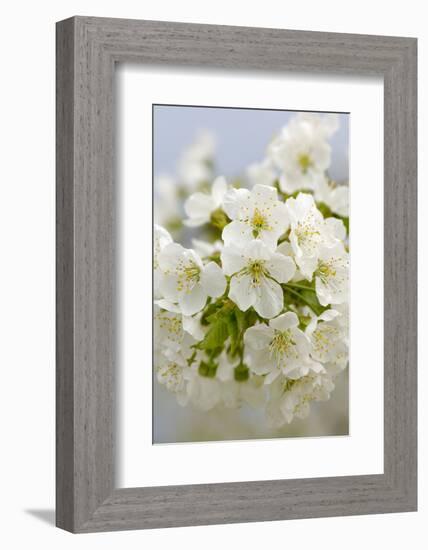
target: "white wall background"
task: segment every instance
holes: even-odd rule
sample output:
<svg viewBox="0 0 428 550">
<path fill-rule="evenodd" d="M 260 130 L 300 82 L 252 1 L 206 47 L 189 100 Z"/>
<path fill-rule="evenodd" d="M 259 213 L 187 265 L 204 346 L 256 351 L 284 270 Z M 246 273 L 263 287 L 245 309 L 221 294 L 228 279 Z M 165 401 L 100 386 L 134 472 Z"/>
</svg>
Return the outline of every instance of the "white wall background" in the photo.
<svg viewBox="0 0 428 550">
<path fill-rule="evenodd" d="M 147 0 L 143 2 L 103 0 L 31 1 L 16 0 L 2 6 L 0 38 L 2 57 L 0 116 L 1 162 L 0 237 L 1 246 L 0 345 L 2 380 L 0 388 L 0 448 L 1 476 L 0 515 L 1 519 L 0 542 L 3 548 L 83 549 L 112 548 L 213 548 L 238 546 L 250 549 L 268 545 L 301 548 L 358 549 L 364 546 L 394 549 L 423 547 L 426 534 L 428 485 L 426 469 L 420 471 L 420 512 L 410 514 L 305 520 L 259 524 L 187 528 L 140 532 L 113 533 L 74 536 L 53 528 L 54 484 L 54 92 L 54 22 L 74 14 L 314 30 L 415 36 L 419 37 L 419 119 L 420 151 L 426 151 L 428 144 L 428 108 L 426 102 L 428 91 L 428 32 L 424 15 L 424 4 L 417 0 L 408 0 L 405 4 L 364 0 L 349 2 L 332 0 L 285 3 L 274 0 L 259 2 L 220 0 L 208 3 L 195 0 Z M 420 465 L 428 461 L 426 420 L 428 415 L 427 401 L 422 399 L 427 387 L 426 369 L 420 369 Z M 420 153 L 420 213 L 427 208 L 427 161 Z M 424 246 L 428 226 L 427 217 L 420 215 L 420 248 Z M 426 282 L 428 274 L 426 254 L 420 253 L 420 279 Z M 419 293 L 422 306 L 427 302 L 427 287 L 421 285 Z M 421 346 L 420 365 L 427 365 L 428 353 Z M 421 318 L 420 335 L 428 330 L 426 319 Z"/>
</svg>

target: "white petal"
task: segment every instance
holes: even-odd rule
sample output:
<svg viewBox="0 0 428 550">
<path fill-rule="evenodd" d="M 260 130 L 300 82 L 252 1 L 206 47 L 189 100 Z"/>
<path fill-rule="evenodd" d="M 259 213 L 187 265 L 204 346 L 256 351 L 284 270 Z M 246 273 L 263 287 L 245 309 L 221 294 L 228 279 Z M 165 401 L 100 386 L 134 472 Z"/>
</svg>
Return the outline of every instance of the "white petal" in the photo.
<svg viewBox="0 0 428 550">
<path fill-rule="evenodd" d="M 274 329 L 281 331 L 284 331 L 298 326 L 299 322 L 297 315 L 293 312 L 289 311 L 284 313 L 269 322 L 269 326 Z"/>
<path fill-rule="evenodd" d="M 327 229 L 332 236 L 343 241 L 346 237 L 346 229 L 343 221 L 333 217 L 325 219 L 325 222 Z"/>
<path fill-rule="evenodd" d="M 318 277 L 316 277 L 315 282 L 316 293 L 318 300 L 323 307 L 328 306 L 331 302 L 332 304 L 332 295 L 327 285 L 323 283 L 321 279 Z"/>
<path fill-rule="evenodd" d="M 244 343 L 254 350 L 259 350 L 267 348 L 270 344 L 274 336 L 273 330 L 268 326 L 262 323 L 263 324 L 256 325 L 247 329 L 244 335 Z"/>
<path fill-rule="evenodd" d="M 290 257 L 275 253 L 270 260 L 266 263 L 266 267 L 269 273 L 277 282 L 281 283 L 285 283 L 291 280 L 295 274 L 296 268 L 294 261 Z"/>
<path fill-rule="evenodd" d="M 158 256 L 158 260 L 159 266 L 162 271 L 174 271 L 176 268 L 178 263 L 182 257 L 184 253 L 185 249 L 181 245 L 177 243 L 171 243 L 164 247 Z"/>
<path fill-rule="evenodd" d="M 293 174 L 287 173 L 283 173 L 279 179 L 279 184 L 280 190 L 284 193 L 291 194 L 303 187 L 298 184 L 297 178 L 293 177 Z"/>
<path fill-rule="evenodd" d="M 233 367 L 225 362 L 223 362 L 223 363 L 219 365 L 217 369 L 216 374 L 217 377 L 220 381 L 225 382 L 232 380 L 233 380 Z"/>
<path fill-rule="evenodd" d="M 190 316 L 198 312 L 205 306 L 207 298 L 207 294 L 200 284 L 196 284 L 193 288 L 191 292 L 187 293 L 181 293 L 178 299 L 179 304 L 183 315 Z"/>
<path fill-rule="evenodd" d="M 160 300 L 155 300 L 154 303 L 164 310 L 175 313 L 181 313 L 181 309 L 175 304 L 165 299 L 158 299 Z"/>
<path fill-rule="evenodd" d="M 251 199 L 251 193 L 246 189 L 231 189 L 223 196 L 223 208 L 229 218 L 233 220 L 239 217 L 239 213 L 242 206 L 247 204 Z"/>
<path fill-rule="evenodd" d="M 201 269 L 203 268 L 203 263 L 200 257 L 196 252 L 195 250 L 191 249 L 185 249 L 184 256 L 186 260 L 195 264 Z"/>
<path fill-rule="evenodd" d="M 161 277 L 159 281 L 159 291 L 162 296 L 168 301 L 174 303 L 178 301 L 178 279 L 176 275 L 172 274 L 170 275 Z"/>
<path fill-rule="evenodd" d="M 223 198 L 227 191 L 227 180 L 222 176 L 218 176 L 214 181 L 212 187 L 212 196 L 216 207 L 219 207 L 221 205 Z"/>
<path fill-rule="evenodd" d="M 278 232 L 271 230 L 261 230 L 259 234 L 258 238 L 269 247 L 271 251 L 274 251 L 277 247 L 277 243 L 278 239 L 283 232 L 281 230 Z"/>
<path fill-rule="evenodd" d="M 272 205 L 270 215 L 269 222 L 272 227 L 274 231 L 280 235 L 288 229 L 289 225 L 289 215 L 288 210 L 284 203 L 278 201 Z"/>
<path fill-rule="evenodd" d="M 168 244 L 172 243 L 173 240 L 169 232 L 161 226 L 157 224 L 154 224 L 154 245 L 155 251 L 159 252 Z"/>
<path fill-rule="evenodd" d="M 338 242 L 336 241 L 335 245 L 329 248 L 324 246 L 320 247 L 319 256 L 320 260 L 329 260 L 333 258 L 344 258 L 346 264 L 348 261 L 348 254 L 342 242 Z"/>
<path fill-rule="evenodd" d="M 290 216 L 290 220 L 292 224 L 297 222 L 303 219 L 307 215 L 311 208 L 315 208 L 314 200 L 312 195 L 308 193 L 299 193 L 297 198 L 290 198 L 286 201 L 286 205 Z"/>
<path fill-rule="evenodd" d="M 192 239 L 192 246 L 199 256 L 204 257 L 206 257 L 211 255 L 216 251 L 216 247 L 212 244 L 198 239 L 193 238 L 195 239 Z"/>
<path fill-rule="evenodd" d="M 328 113 L 323 116 L 322 122 L 322 126 L 325 133 L 326 137 L 329 137 L 336 132 L 339 128 L 340 123 L 339 122 L 339 116 L 336 114 L 332 113 Z"/>
<path fill-rule="evenodd" d="M 229 298 L 235 302 L 242 311 L 246 311 L 246 310 L 255 303 L 256 295 L 252 286 L 252 280 L 250 276 L 246 275 L 239 275 L 232 278 L 230 284 Z"/>
<path fill-rule="evenodd" d="M 315 256 L 308 257 L 307 255 L 299 258 L 296 254 L 296 262 L 303 276 L 309 281 L 311 281 L 314 272 L 317 267 L 318 263 L 318 258 Z"/>
<path fill-rule="evenodd" d="M 294 255 L 292 246 L 290 242 L 286 241 L 285 241 L 278 245 L 276 252 L 284 255 L 287 256 L 293 257 Z"/>
<path fill-rule="evenodd" d="M 278 200 L 278 196 L 276 188 L 269 186 L 257 184 L 253 188 L 252 196 L 254 197 L 257 203 L 261 202 L 263 205 L 263 202 L 268 203 L 265 205 L 269 205 L 271 203 Z"/>
<path fill-rule="evenodd" d="M 341 216 L 348 217 L 349 215 L 349 189 L 347 185 L 342 185 L 336 188 L 332 197 L 331 204 L 329 205 L 333 212 L 334 212 Z"/>
<path fill-rule="evenodd" d="M 226 246 L 232 244 L 236 246 L 243 246 L 247 243 L 253 239 L 251 225 L 235 220 L 230 223 L 224 227 L 222 234 L 223 241 Z"/>
<path fill-rule="evenodd" d="M 246 361 L 250 370 L 256 374 L 261 375 L 267 374 L 269 372 L 278 370 L 275 362 L 270 358 L 269 349 L 256 350 L 250 349 L 246 356 Z"/>
<path fill-rule="evenodd" d="M 275 370 L 271 370 L 269 374 L 265 377 L 264 382 L 265 385 L 271 384 L 273 381 L 277 379 L 281 372 L 280 369 L 273 369 Z"/>
<path fill-rule="evenodd" d="M 214 262 L 209 262 L 204 268 L 201 273 L 201 277 L 200 281 L 208 296 L 213 297 L 218 297 L 222 295 L 225 291 L 226 287 L 226 279 L 221 268 Z"/>
<path fill-rule="evenodd" d="M 268 260 L 272 257 L 272 253 L 269 247 L 264 243 L 260 240 L 253 239 L 253 240 L 247 243 L 244 248 L 243 251 L 244 256 L 253 260 Z"/>
<path fill-rule="evenodd" d="M 212 211 L 216 208 L 212 196 L 202 193 L 198 192 L 193 194 L 185 201 L 184 205 L 184 209 L 186 213 L 189 218 L 200 218 L 202 217 L 208 220 Z"/>
<path fill-rule="evenodd" d="M 232 275 L 236 273 L 246 266 L 247 260 L 239 250 L 233 246 L 226 246 L 221 253 L 221 260 L 223 271 L 226 275 Z"/>
<path fill-rule="evenodd" d="M 209 217 L 200 217 L 196 218 L 191 218 L 185 219 L 183 220 L 183 224 L 188 227 L 198 227 L 205 224 L 209 222 Z"/>
<path fill-rule="evenodd" d="M 203 331 L 199 320 L 200 316 L 196 316 L 194 317 L 183 315 L 182 320 L 182 324 L 184 332 L 185 330 L 189 334 L 196 340 L 202 340 L 204 336 L 204 332 Z"/>
<path fill-rule="evenodd" d="M 330 321 L 337 317 L 341 315 L 342 314 L 338 311 L 334 309 L 329 309 L 322 313 L 318 318 L 319 321 Z"/>
<path fill-rule="evenodd" d="M 254 308 L 259 315 L 264 318 L 269 319 L 278 315 L 283 308 L 283 291 L 279 284 L 272 280 L 264 278 L 258 288 L 257 298 L 254 304 Z"/>
</svg>

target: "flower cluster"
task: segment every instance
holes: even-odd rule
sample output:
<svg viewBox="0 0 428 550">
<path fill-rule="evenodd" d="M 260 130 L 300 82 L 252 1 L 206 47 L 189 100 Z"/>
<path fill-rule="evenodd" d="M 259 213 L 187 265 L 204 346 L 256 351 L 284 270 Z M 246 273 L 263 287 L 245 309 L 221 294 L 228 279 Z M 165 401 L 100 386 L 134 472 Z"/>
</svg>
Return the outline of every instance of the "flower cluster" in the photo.
<svg viewBox="0 0 428 550">
<path fill-rule="evenodd" d="M 175 395 L 180 404 L 208 410 L 218 407 L 239 407 L 244 404 L 262 409 L 271 426 L 278 427 L 309 414 L 311 402 L 327 400 L 334 388 L 335 379 L 348 365 L 348 282 L 349 260 L 348 185 L 331 181 L 328 174 L 331 158 L 330 136 L 338 129 L 337 118 L 333 115 L 297 114 L 268 145 L 265 160 L 249 167 L 244 179 L 228 182 L 224 176 L 214 177 L 213 142 L 206 136 L 184 155 L 179 168 L 181 180 L 174 183 L 175 191 L 185 197 L 181 224 L 177 224 L 177 211 L 173 224 L 154 225 L 154 339 L 156 379 Z M 205 239 L 193 239 L 191 248 L 174 241 L 186 232 L 194 237 L 195 227 Z"/>
</svg>

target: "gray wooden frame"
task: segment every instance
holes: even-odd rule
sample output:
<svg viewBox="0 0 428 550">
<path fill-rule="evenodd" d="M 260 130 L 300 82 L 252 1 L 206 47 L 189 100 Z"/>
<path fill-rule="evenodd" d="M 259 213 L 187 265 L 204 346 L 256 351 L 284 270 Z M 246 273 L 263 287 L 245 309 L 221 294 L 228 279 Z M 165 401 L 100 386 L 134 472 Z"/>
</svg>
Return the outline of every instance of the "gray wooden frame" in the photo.
<svg viewBox="0 0 428 550">
<path fill-rule="evenodd" d="M 412 511 L 417 507 L 416 269 L 417 265 L 416 216 L 417 104 L 416 39 L 406 38 L 97 18 L 75 17 L 57 23 L 57 458 L 57 526 L 73 532 L 86 532 L 347 515 Z M 380 75 L 384 78 L 385 285 L 384 338 L 384 474 L 376 475 L 201 485 L 117 489 L 114 485 L 115 434 L 114 430 L 115 296 L 115 218 L 113 96 L 114 69 L 116 61 L 258 71 L 334 72 L 339 74 Z"/>
</svg>

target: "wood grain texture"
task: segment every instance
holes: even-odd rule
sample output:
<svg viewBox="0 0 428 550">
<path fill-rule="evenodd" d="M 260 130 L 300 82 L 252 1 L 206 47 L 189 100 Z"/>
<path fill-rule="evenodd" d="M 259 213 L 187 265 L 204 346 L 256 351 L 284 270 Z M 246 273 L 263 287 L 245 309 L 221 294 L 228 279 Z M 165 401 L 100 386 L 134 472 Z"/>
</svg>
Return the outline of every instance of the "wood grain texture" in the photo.
<svg viewBox="0 0 428 550">
<path fill-rule="evenodd" d="M 416 405 L 416 298 L 417 243 L 416 238 L 416 39 L 405 38 L 127 20 L 76 17 L 57 23 L 57 525 L 72 532 L 87 532 L 359 514 L 416 511 L 417 490 Z M 124 61 L 145 64 L 177 65 L 222 69 L 281 72 L 288 71 L 372 75 L 383 76 L 385 95 L 385 198 L 384 353 L 385 361 L 384 426 L 385 474 L 377 475 L 186 486 L 114 489 L 115 430 L 114 411 L 115 323 L 115 208 L 113 102 L 114 63 Z"/>
</svg>

